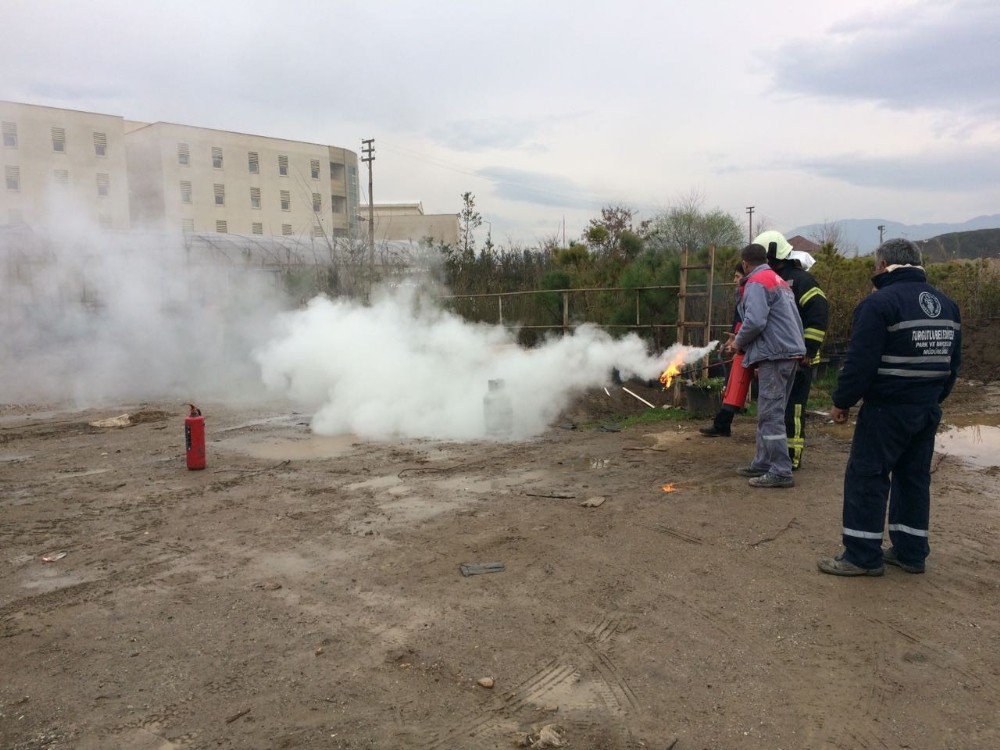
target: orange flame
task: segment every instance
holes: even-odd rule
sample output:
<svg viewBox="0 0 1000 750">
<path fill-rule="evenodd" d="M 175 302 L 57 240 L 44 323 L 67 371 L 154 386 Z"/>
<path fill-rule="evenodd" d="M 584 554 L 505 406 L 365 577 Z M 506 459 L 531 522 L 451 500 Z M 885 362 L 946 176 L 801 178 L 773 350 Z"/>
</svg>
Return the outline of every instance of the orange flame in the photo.
<svg viewBox="0 0 1000 750">
<path fill-rule="evenodd" d="M 665 493 L 672 493 L 678 491 L 674 483 L 668 483 L 663 485 L 661 489 Z"/>
<path fill-rule="evenodd" d="M 664 389 L 669 388 L 675 378 L 679 376 L 681 372 L 681 366 L 683 363 L 683 354 L 679 354 L 669 363 L 659 378 L 659 381 L 663 384 Z"/>
</svg>

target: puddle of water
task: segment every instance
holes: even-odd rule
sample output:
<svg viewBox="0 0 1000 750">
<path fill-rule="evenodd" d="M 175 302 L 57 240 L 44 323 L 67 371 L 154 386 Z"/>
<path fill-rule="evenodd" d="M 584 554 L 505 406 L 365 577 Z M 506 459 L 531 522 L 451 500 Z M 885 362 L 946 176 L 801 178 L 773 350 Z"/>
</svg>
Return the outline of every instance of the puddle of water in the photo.
<svg viewBox="0 0 1000 750">
<path fill-rule="evenodd" d="M 393 474 L 376 477 L 347 485 L 344 489 L 348 491 L 367 490 L 388 490 L 402 485 L 403 481 L 397 475 Z"/>
<path fill-rule="evenodd" d="M 965 427 L 950 427 L 936 436 L 935 448 L 937 452 L 957 457 L 967 463 L 979 467 L 991 467 L 1000 466 L 1000 427 L 988 425 L 976 425 Z"/>
<path fill-rule="evenodd" d="M 57 567 L 57 563 L 53 563 L 49 566 L 33 569 L 22 577 L 21 584 L 23 588 L 41 593 L 47 593 L 79 584 L 85 582 L 86 578 L 69 573 L 64 573 Z"/>
<path fill-rule="evenodd" d="M 947 415 L 948 425 L 952 427 L 1000 426 L 1000 412 L 992 413 L 981 413 L 963 414 L 951 414 Z"/>
<path fill-rule="evenodd" d="M 354 450 L 354 445 L 360 442 L 359 438 L 353 435 L 335 436 L 331 437 L 311 435 L 306 437 L 272 437 L 265 439 L 251 436 L 229 438 L 218 442 L 215 447 L 227 451 L 245 454 L 260 459 L 276 461 L 291 460 L 297 461 L 336 458 L 351 454 Z"/>
<path fill-rule="evenodd" d="M 74 471 L 56 474 L 53 478 L 57 480 L 76 478 L 91 476 L 106 473 L 110 471 L 109 467 L 102 469 L 97 469 Z"/>
<path fill-rule="evenodd" d="M 33 459 L 32 454 L 22 454 L 0 453 L 0 463 L 16 463 Z"/>
<path fill-rule="evenodd" d="M 260 427 L 307 427 L 309 423 L 308 416 L 298 413 L 292 413 L 250 420 L 236 425 L 220 429 L 215 431 L 216 435 L 241 430 Z"/>
</svg>

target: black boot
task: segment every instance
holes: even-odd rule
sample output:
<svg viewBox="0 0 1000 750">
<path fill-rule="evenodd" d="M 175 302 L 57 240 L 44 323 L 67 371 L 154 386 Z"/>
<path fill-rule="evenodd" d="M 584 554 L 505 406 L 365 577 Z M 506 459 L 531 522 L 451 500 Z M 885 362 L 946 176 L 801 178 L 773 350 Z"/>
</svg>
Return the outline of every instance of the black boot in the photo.
<svg viewBox="0 0 1000 750">
<path fill-rule="evenodd" d="M 708 437 L 727 437 L 731 436 L 731 425 L 734 416 L 734 412 L 731 407 L 725 406 L 716 414 L 712 426 L 700 428 L 699 432 Z"/>
</svg>

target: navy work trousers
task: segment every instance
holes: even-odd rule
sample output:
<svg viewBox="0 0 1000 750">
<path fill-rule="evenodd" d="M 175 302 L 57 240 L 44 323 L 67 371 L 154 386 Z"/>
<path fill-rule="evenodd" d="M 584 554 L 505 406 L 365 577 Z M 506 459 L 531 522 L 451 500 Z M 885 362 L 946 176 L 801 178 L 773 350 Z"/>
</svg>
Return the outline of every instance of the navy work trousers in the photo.
<svg viewBox="0 0 1000 750">
<path fill-rule="evenodd" d="M 889 520 L 889 536 L 897 558 L 906 563 L 920 567 L 929 553 L 928 534 L 930 502 L 930 469 L 936 431 L 941 417 L 939 405 L 894 405 L 867 403 L 860 409 L 844 481 L 843 536 L 846 560 L 861 567 L 874 568 L 883 565 L 882 542 L 887 500 Z"/>
</svg>

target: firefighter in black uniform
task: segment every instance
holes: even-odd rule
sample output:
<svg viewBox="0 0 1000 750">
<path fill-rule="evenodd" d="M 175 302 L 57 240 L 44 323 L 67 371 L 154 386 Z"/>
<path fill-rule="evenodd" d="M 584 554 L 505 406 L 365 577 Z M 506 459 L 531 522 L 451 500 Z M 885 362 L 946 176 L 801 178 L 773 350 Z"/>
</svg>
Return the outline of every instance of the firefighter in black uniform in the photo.
<svg viewBox="0 0 1000 750">
<path fill-rule="evenodd" d="M 800 467 L 805 444 L 805 413 L 812 382 L 812 364 L 819 362 L 819 353 L 828 325 L 829 309 L 826 297 L 816 280 L 794 257 L 793 249 L 782 234 L 776 231 L 767 231 L 757 236 L 753 242 L 767 248 L 769 262 L 773 270 L 791 286 L 803 326 L 803 333 L 807 350 L 796 373 L 790 397 L 786 407 L 785 419 L 788 448 L 794 471 Z"/>
<path fill-rule="evenodd" d="M 850 408 L 862 399 L 845 476 L 843 516 L 843 553 L 817 562 L 821 572 L 844 576 L 883 576 L 885 562 L 911 573 L 923 573 L 929 549 L 930 466 L 942 403 L 954 387 L 961 361 L 961 326 L 958 305 L 927 282 L 918 250 L 909 240 L 893 239 L 876 250 L 875 291 L 855 308 L 849 349 L 834 392 L 832 416 L 837 423 L 846 423 Z M 887 500 L 890 548 L 882 549 Z"/>
</svg>

